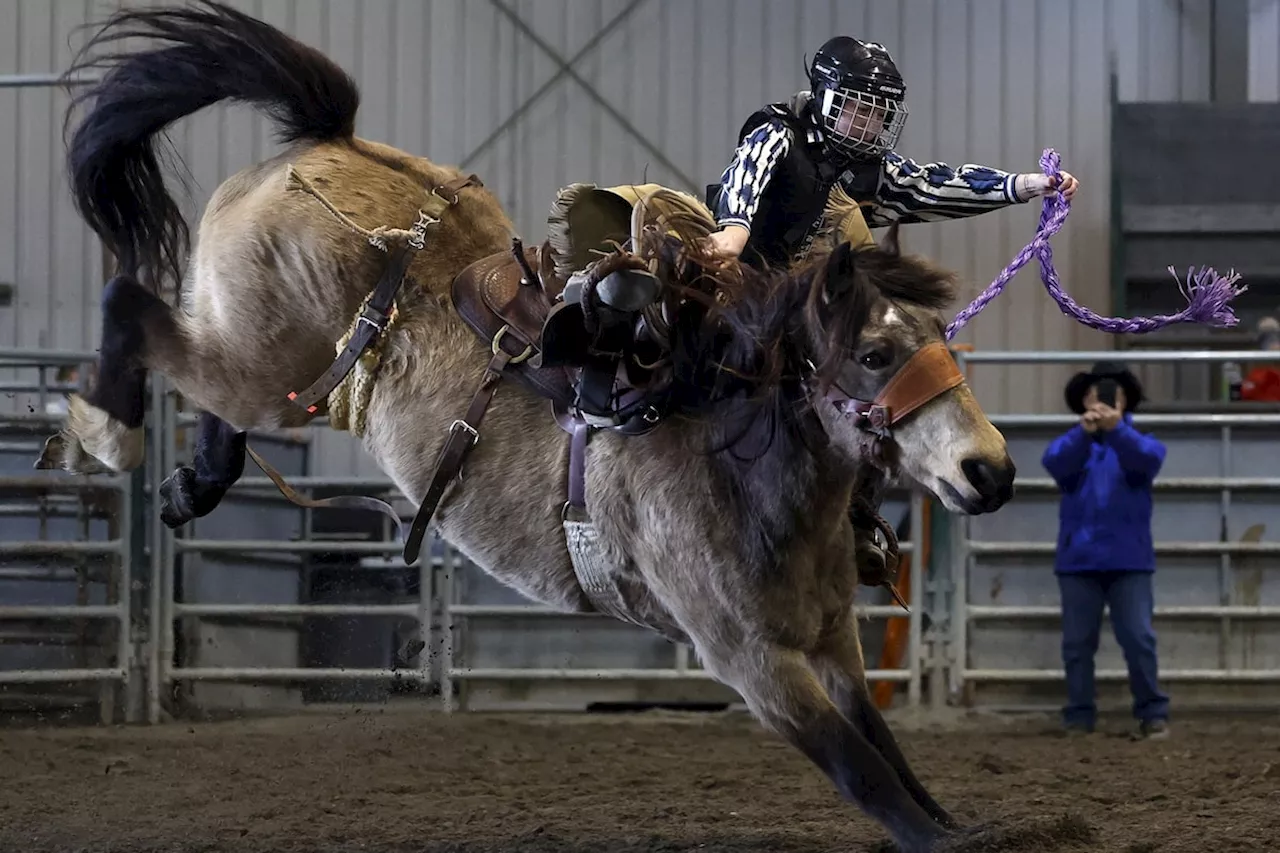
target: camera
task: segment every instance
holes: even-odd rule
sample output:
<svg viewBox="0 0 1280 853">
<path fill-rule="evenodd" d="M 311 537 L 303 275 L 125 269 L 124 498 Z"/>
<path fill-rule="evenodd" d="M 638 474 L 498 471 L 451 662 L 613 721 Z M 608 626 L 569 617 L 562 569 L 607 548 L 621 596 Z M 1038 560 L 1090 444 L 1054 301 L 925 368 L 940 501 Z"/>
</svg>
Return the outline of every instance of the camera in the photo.
<svg viewBox="0 0 1280 853">
<path fill-rule="evenodd" d="M 1101 380 L 1097 383 L 1095 391 L 1098 402 L 1110 407 L 1114 408 L 1116 404 L 1116 395 L 1118 387 L 1116 380 L 1107 378 Z"/>
</svg>

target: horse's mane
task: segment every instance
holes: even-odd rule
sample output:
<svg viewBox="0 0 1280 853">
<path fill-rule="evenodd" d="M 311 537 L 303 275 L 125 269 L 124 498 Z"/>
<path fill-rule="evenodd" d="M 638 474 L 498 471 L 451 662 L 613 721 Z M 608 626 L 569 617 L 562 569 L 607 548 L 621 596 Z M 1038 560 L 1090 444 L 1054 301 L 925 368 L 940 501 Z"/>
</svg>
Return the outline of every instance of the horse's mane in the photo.
<svg viewBox="0 0 1280 853">
<path fill-rule="evenodd" d="M 797 268 L 758 269 L 737 261 L 715 258 L 704 249 L 701 238 L 715 223 L 703 220 L 694 208 L 643 233 L 634 254 L 656 268 L 663 282 L 674 374 L 671 403 L 673 415 L 707 421 L 716 435 L 711 450 L 728 449 L 754 428 L 762 415 L 769 419 L 768 433 L 797 422 L 807 408 L 799 380 L 810 363 L 820 388 L 828 387 L 861 335 L 878 298 L 934 309 L 945 308 L 956 296 L 955 276 L 920 257 L 898 253 L 895 234 L 882 246 L 853 249 L 846 244 L 816 248 Z M 811 330 L 821 330 L 821 340 L 814 342 Z"/>
</svg>

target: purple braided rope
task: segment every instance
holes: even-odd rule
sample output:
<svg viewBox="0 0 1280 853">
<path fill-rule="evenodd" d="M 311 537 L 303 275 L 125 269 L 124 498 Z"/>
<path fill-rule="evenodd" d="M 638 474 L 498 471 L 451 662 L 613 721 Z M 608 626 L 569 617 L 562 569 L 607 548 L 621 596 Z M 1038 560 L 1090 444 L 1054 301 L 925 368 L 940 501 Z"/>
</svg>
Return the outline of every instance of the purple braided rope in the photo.
<svg viewBox="0 0 1280 853">
<path fill-rule="evenodd" d="M 1246 291 L 1246 286 L 1234 286 L 1241 276 L 1233 271 L 1224 277 L 1208 266 L 1195 273 L 1189 269 L 1186 283 L 1178 278 L 1172 267 L 1168 268 L 1189 304 L 1184 310 L 1175 314 L 1132 318 L 1108 318 L 1078 304 L 1062 289 L 1054 264 L 1050 238 L 1060 230 L 1069 212 L 1070 203 L 1056 192 L 1044 197 L 1036 236 L 971 304 L 957 314 L 947 328 L 946 339 L 951 340 L 959 330 L 1000 294 L 1014 275 L 1034 257 L 1038 260 L 1044 285 L 1062 311 L 1084 325 L 1112 333 L 1147 333 L 1182 321 L 1227 327 L 1238 325 L 1239 321 L 1228 304 L 1232 298 Z M 1040 159 L 1041 170 L 1049 176 L 1059 176 L 1060 156 L 1051 148 L 1046 148 Z"/>
</svg>

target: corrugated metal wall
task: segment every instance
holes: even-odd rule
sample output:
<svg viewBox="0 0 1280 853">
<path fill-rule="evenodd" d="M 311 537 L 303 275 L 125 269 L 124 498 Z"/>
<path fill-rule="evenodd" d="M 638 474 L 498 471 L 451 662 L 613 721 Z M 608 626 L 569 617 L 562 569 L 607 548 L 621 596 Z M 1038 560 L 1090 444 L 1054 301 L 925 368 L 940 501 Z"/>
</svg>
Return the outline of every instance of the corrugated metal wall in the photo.
<svg viewBox="0 0 1280 853">
<path fill-rule="evenodd" d="M 804 57 L 834 32 L 859 34 L 885 41 L 908 78 L 910 115 L 899 150 L 919 161 L 975 162 L 1021 171 L 1035 171 L 1042 147 L 1053 146 L 1084 185 L 1054 253 L 1064 284 L 1082 303 L 1108 310 L 1108 60 L 1115 52 L 1123 100 L 1204 100 L 1209 94 L 1209 0 L 800 0 L 791 4 L 751 0 L 281 0 L 244 0 L 236 4 L 321 48 L 360 79 L 364 97 L 358 132 L 439 160 L 465 163 L 501 194 L 524 234 L 538 236 L 555 189 L 575 180 L 614 183 L 647 179 L 700 190 L 724 168 L 740 124 L 755 107 L 802 87 Z M 98 252 L 65 199 L 59 132 L 65 97 L 38 90 L 0 90 L 0 280 L 17 283 L 15 307 L 0 309 L 0 346 L 94 347 L 100 279 Z M 1034 234 L 1037 204 L 971 221 L 905 229 L 906 244 L 956 269 L 970 282 L 965 299 L 984 287 Z M 1033 264 L 959 338 L 987 349 L 1106 347 L 1107 340 L 1065 320 L 1044 293 Z M 90 0 L 0 0 L 0 73 L 55 71 L 65 66 L 71 29 L 112 4 Z M 273 151 L 266 122 L 240 108 L 216 107 L 179 126 L 172 135 L 198 183 L 198 205 L 223 177 Z M 1057 411 L 1064 370 L 986 367 L 973 376 L 981 401 L 995 411 Z M 325 473 L 369 472 L 373 466 L 344 436 L 327 434 L 321 444 L 336 451 Z M 567 59 L 597 41 L 573 66 L 575 76 L 546 85 L 559 66 L 531 36 Z M 634 134 L 594 101 L 588 85 L 639 131 Z M 503 128 L 515 109 L 538 95 L 529 111 Z"/>
</svg>

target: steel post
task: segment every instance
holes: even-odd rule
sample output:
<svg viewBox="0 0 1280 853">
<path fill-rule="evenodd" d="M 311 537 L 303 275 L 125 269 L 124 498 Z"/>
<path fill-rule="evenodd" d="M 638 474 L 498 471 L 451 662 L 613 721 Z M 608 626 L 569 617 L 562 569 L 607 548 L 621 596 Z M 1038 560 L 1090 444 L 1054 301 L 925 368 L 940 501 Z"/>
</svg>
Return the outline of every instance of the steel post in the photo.
<svg viewBox="0 0 1280 853">
<path fill-rule="evenodd" d="M 70 75 L 47 73 L 26 73 L 22 74 L 6 74 L 0 75 L 0 89 L 29 88 L 46 88 L 66 86 L 78 86 L 91 85 L 98 82 L 100 78 L 84 75 Z"/>
<path fill-rule="evenodd" d="M 923 615 L 925 605 L 923 557 L 922 548 L 913 547 L 909 550 L 910 556 L 909 568 L 911 589 L 907 661 L 908 685 L 908 707 L 916 708 L 921 704 L 923 659 L 922 654 Z M 924 501 L 920 493 L 911 496 L 910 510 L 912 537 L 913 542 L 924 542 L 929 534 L 924 528 Z"/>
</svg>

